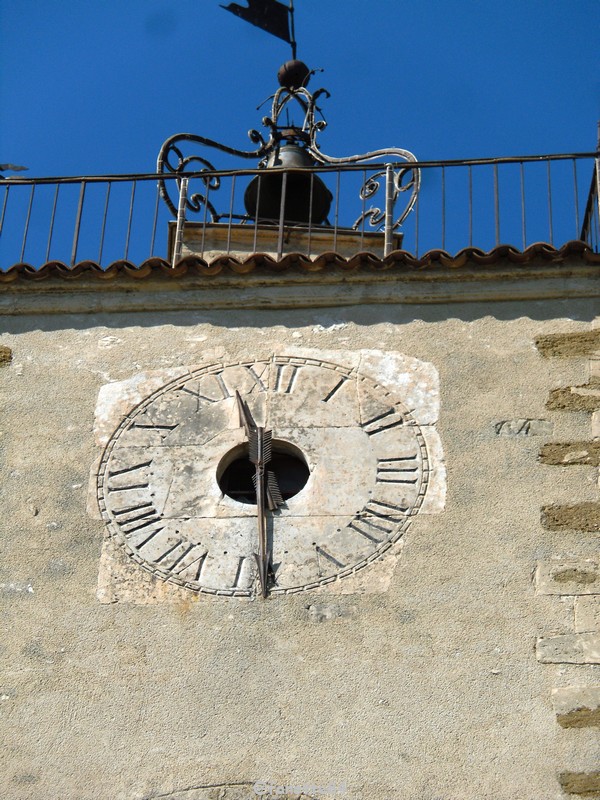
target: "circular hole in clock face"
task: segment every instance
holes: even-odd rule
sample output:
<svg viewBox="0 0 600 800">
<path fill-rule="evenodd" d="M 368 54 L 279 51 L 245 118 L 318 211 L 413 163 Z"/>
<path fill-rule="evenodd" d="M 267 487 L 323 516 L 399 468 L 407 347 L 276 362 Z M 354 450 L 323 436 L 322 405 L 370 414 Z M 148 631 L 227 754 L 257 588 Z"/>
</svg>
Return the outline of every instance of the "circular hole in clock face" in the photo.
<svg viewBox="0 0 600 800">
<path fill-rule="evenodd" d="M 217 481 L 222 493 L 242 504 L 256 505 L 256 495 L 253 479 L 256 469 L 248 456 L 249 451 L 248 443 L 232 448 L 222 459 L 217 470 Z M 296 496 L 305 486 L 310 475 L 306 460 L 298 448 L 288 442 L 273 440 L 272 445 L 272 459 L 266 466 L 266 470 L 274 473 L 284 501 Z"/>
</svg>

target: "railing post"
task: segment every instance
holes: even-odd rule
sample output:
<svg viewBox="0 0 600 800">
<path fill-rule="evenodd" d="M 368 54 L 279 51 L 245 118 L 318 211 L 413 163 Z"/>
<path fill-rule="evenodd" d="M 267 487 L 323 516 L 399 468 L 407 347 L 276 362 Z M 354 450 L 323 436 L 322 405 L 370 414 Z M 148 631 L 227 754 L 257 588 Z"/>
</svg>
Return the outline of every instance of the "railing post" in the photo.
<svg viewBox="0 0 600 800">
<path fill-rule="evenodd" d="M 393 244 L 393 220 L 394 198 L 394 169 L 392 164 L 386 164 L 386 189 L 385 212 L 384 235 L 384 257 L 386 257 L 392 252 Z"/>
<path fill-rule="evenodd" d="M 73 241 L 71 257 L 71 261 L 70 262 L 71 266 L 75 266 L 76 262 L 80 231 L 86 187 L 86 181 L 81 181 L 80 192 L 76 216 Z"/>
<path fill-rule="evenodd" d="M 183 241 L 183 232 L 185 221 L 185 215 L 187 198 L 188 178 L 184 177 L 181 180 L 179 195 L 176 232 L 171 266 L 174 268 L 181 257 Z"/>
<path fill-rule="evenodd" d="M 597 127 L 597 133 L 598 133 L 595 163 L 596 202 L 597 224 L 597 242 L 598 250 L 600 250 L 600 120 Z"/>
<path fill-rule="evenodd" d="M 285 211 L 287 187 L 288 172 L 286 170 L 282 175 L 282 181 L 281 196 L 280 211 L 278 235 L 277 252 L 277 259 L 281 260 L 283 255 L 284 237 L 285 215 Z M 257 214 L 258 212 L 258 205 L 257 207 Z"/>
</svg>

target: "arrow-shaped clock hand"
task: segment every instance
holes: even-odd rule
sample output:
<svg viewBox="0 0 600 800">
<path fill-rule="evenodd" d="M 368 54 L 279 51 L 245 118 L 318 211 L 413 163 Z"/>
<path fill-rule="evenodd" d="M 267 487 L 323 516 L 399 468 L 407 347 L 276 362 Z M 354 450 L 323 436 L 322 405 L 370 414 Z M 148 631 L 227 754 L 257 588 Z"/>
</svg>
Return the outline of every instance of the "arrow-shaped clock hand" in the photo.
<svg viewBox="0 0 600 800">
<path fill-rule="evenodd" d="M 244 427 L 247 438 L 250 439 L 251 431 L 257 428 L 256 424 L 246 403 L 242 398 L 236 389 L 236 400 L 238 408 L 239 418 L 239 424 Z"/>
<path fill-rule="evenodd" d="M 275 475 L 264 468 L 271 461 L 272 453 L 272 432 L 256 425 L 247 405 L 236 390 L 236 397 L 241 425 L 244 427 L 249 445 L 249 460 L 255 465 L 256 471 L 253 479 L 257 498 L 257 513 L 259 553 L 255 554 L 261 587 L 261 594 L 263 598 L 267 598 L 269 577 L 272 572 L 271 554 L 268 548 L 266 525 L 266 506 L 272 511 L 284 503 Z"/>
</svg>

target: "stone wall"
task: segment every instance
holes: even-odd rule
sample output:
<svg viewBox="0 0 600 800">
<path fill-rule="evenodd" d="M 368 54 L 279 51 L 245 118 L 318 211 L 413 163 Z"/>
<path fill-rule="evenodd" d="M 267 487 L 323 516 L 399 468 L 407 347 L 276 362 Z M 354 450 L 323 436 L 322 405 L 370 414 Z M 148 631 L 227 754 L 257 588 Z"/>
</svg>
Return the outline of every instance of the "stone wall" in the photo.
<svg viewBox="0 0 600 800">
<path fill-rule="evenodd" d="M 598 459 L 598 330 L 593 299 L 409 305 L 382 302 L 338 308 L 273 308 L 124 312 L 125 294 L 116 297 L 113 311 L 105 289 L 102 312 L 70 313 L 68 291 L 50 315 L 36 313 L 7 316 L 0 339 L 2 547 L 0 595 L 5 617 L 0 685 L 4 755 L 0 784 L 5 798 L 244 800 L 258 796 L 358 800 L 558 800 L 570 795 L 592 797 L 599 790 Z M 100 562 L 109 532 L 87 492 L 97 473 L 101 450 L 93 433 L 98 399 L 110 384 L 129 386 L 136 375 L 167 377 L 206 364 L 267 360 L 299 349 L 316 353 L 394 353 L 428 366 L 439 379 L 439 419 L 435 422 L 448 478 L 445 506 L 430 514 L 415 514 L 400 540 L 358 574 L 319 588 L 268 597 L 219 597 L 170 586 L 120 553 L 131 591 L 118 592 Z M 401 371 L 388 375 L 390 387 L 401 393 L 405 384 Z M 113 407 L 107 429 L 120 420 Z"/>
</svg>

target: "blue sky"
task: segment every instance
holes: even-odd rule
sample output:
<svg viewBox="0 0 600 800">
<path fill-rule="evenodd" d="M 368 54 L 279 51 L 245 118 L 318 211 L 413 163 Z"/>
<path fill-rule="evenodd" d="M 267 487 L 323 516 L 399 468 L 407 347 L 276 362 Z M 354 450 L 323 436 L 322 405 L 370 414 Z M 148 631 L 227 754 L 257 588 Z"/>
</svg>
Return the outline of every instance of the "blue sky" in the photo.
<svg viewBox="0 0 600 800">
<path fill-rule="evenodd" d="M 321 103 L 329 127 L 318 136 L 321 151 L 336 158 L 392 146 L 411 150 L 421 161 L 594 151 L 600 110 L 599 34 L 600 0 L 505 0 L 504 4 L 472 0 L 423 0 L 417 3 L 378 0 L 295 0 L 298 55 L 312 68 L 324 69 L 311 80 L 311 90 L 326 86 L 332 96 Z M 270 106 L 257 107 L 277 89 L 276 71 L 290 56 L 290 46 L 220 8 L 218 0 L 106 0 L 94 3 L 71 0 L 0 0 L 2 47 L 0 51 L 0 162 L 28 166 L 24 177 L 153 173 L 161 144 L 173 134 L 189 131 L 241 149 L 254 150 L 246 131 L 259 128 Z M 577 191 L 573 192 L 573 165 L 566 161 L 552 164 L 552 202 L 548 203 L 546 164 L 526 165 L 526 203 L 521 205 L 518 168 L 509 164 L 500 169 L 498 210 L 494 205 L 494 177 L 491 167 L 476 168 L 473 178 L 473 232 L 468 215 L 467 171 L 447 170 L 447 201 L 441 171 L 423 170 L 419 206 L 403 226 L 405 248 L 413 252 L 440 247 L 454 253 L 471 243 L 487 250 L 502 242 L 523 246 L 540 240 L 559 244 L 579 236 L 593 164 L 578 162 Z M 88 186 L 76 259 L 93 258 L 105 264 L 122 257 L 139 263 L 151 253 L 165 254 L 168 208 L 160 202 L 157 240 L 150 246 L 156 185 L 152 180 L 138 186 L 131 238 L 127 229 L 131 188 L 123 183 L 112 187 L 106 237 L 100 229 L 107 185 Z M 30 186 L 11 191 L 0 244 L 0 268 L 20 260 L 39 265 L 49 257 L 68 261 L 72 253 L 79 186 L 63 187 L 51 237 L 53 186 L 39 187 L 29 215 Z M 361 212 L 358 189 L 342 186 L 340 224 L 351 226 Z M 254 161 L 232 162 L 229 156 L 213 151 L 203 151 L 217 170 L 254 166 Z M 223 183 L 217 210 L 225 213 L 230 190 Z M 243 182 L 238 184 L 234 211 L 242 215 Z"/>
<path fill-rule="evenodd" d="M 600 74 L 598 70 L 600 4 L 597 0 L 506 0 L 502 3 L 471 0 L 426 0 L 416 3 L 387 0 L 296 0 L 297 54 L 311 66 L 324 68 L 310 86 L 324 85 L 332 94 L 323 107 L 329 126 L 320 139 L 322 150 L 337 157 L 393 144 L 410 150 L 423 160 L 594 150 L 600 109 Z M 106 0 L 94 3 L 71 0 L 4 0 L 0 8 L 2 43 L 0 55 L 1 94 L 0 161 L 28 165 L 30 176 L 152 172 L 160 145 L 171 134 L 184 131 L 202 134 L 235 146 L 247 148 L 246 130 L 259 125 L 265 111 L 255 107 L 276 88 L 276 70 L 289 56 L 289 46 L 219 8 L 217 0 Z"/>
</svg>

